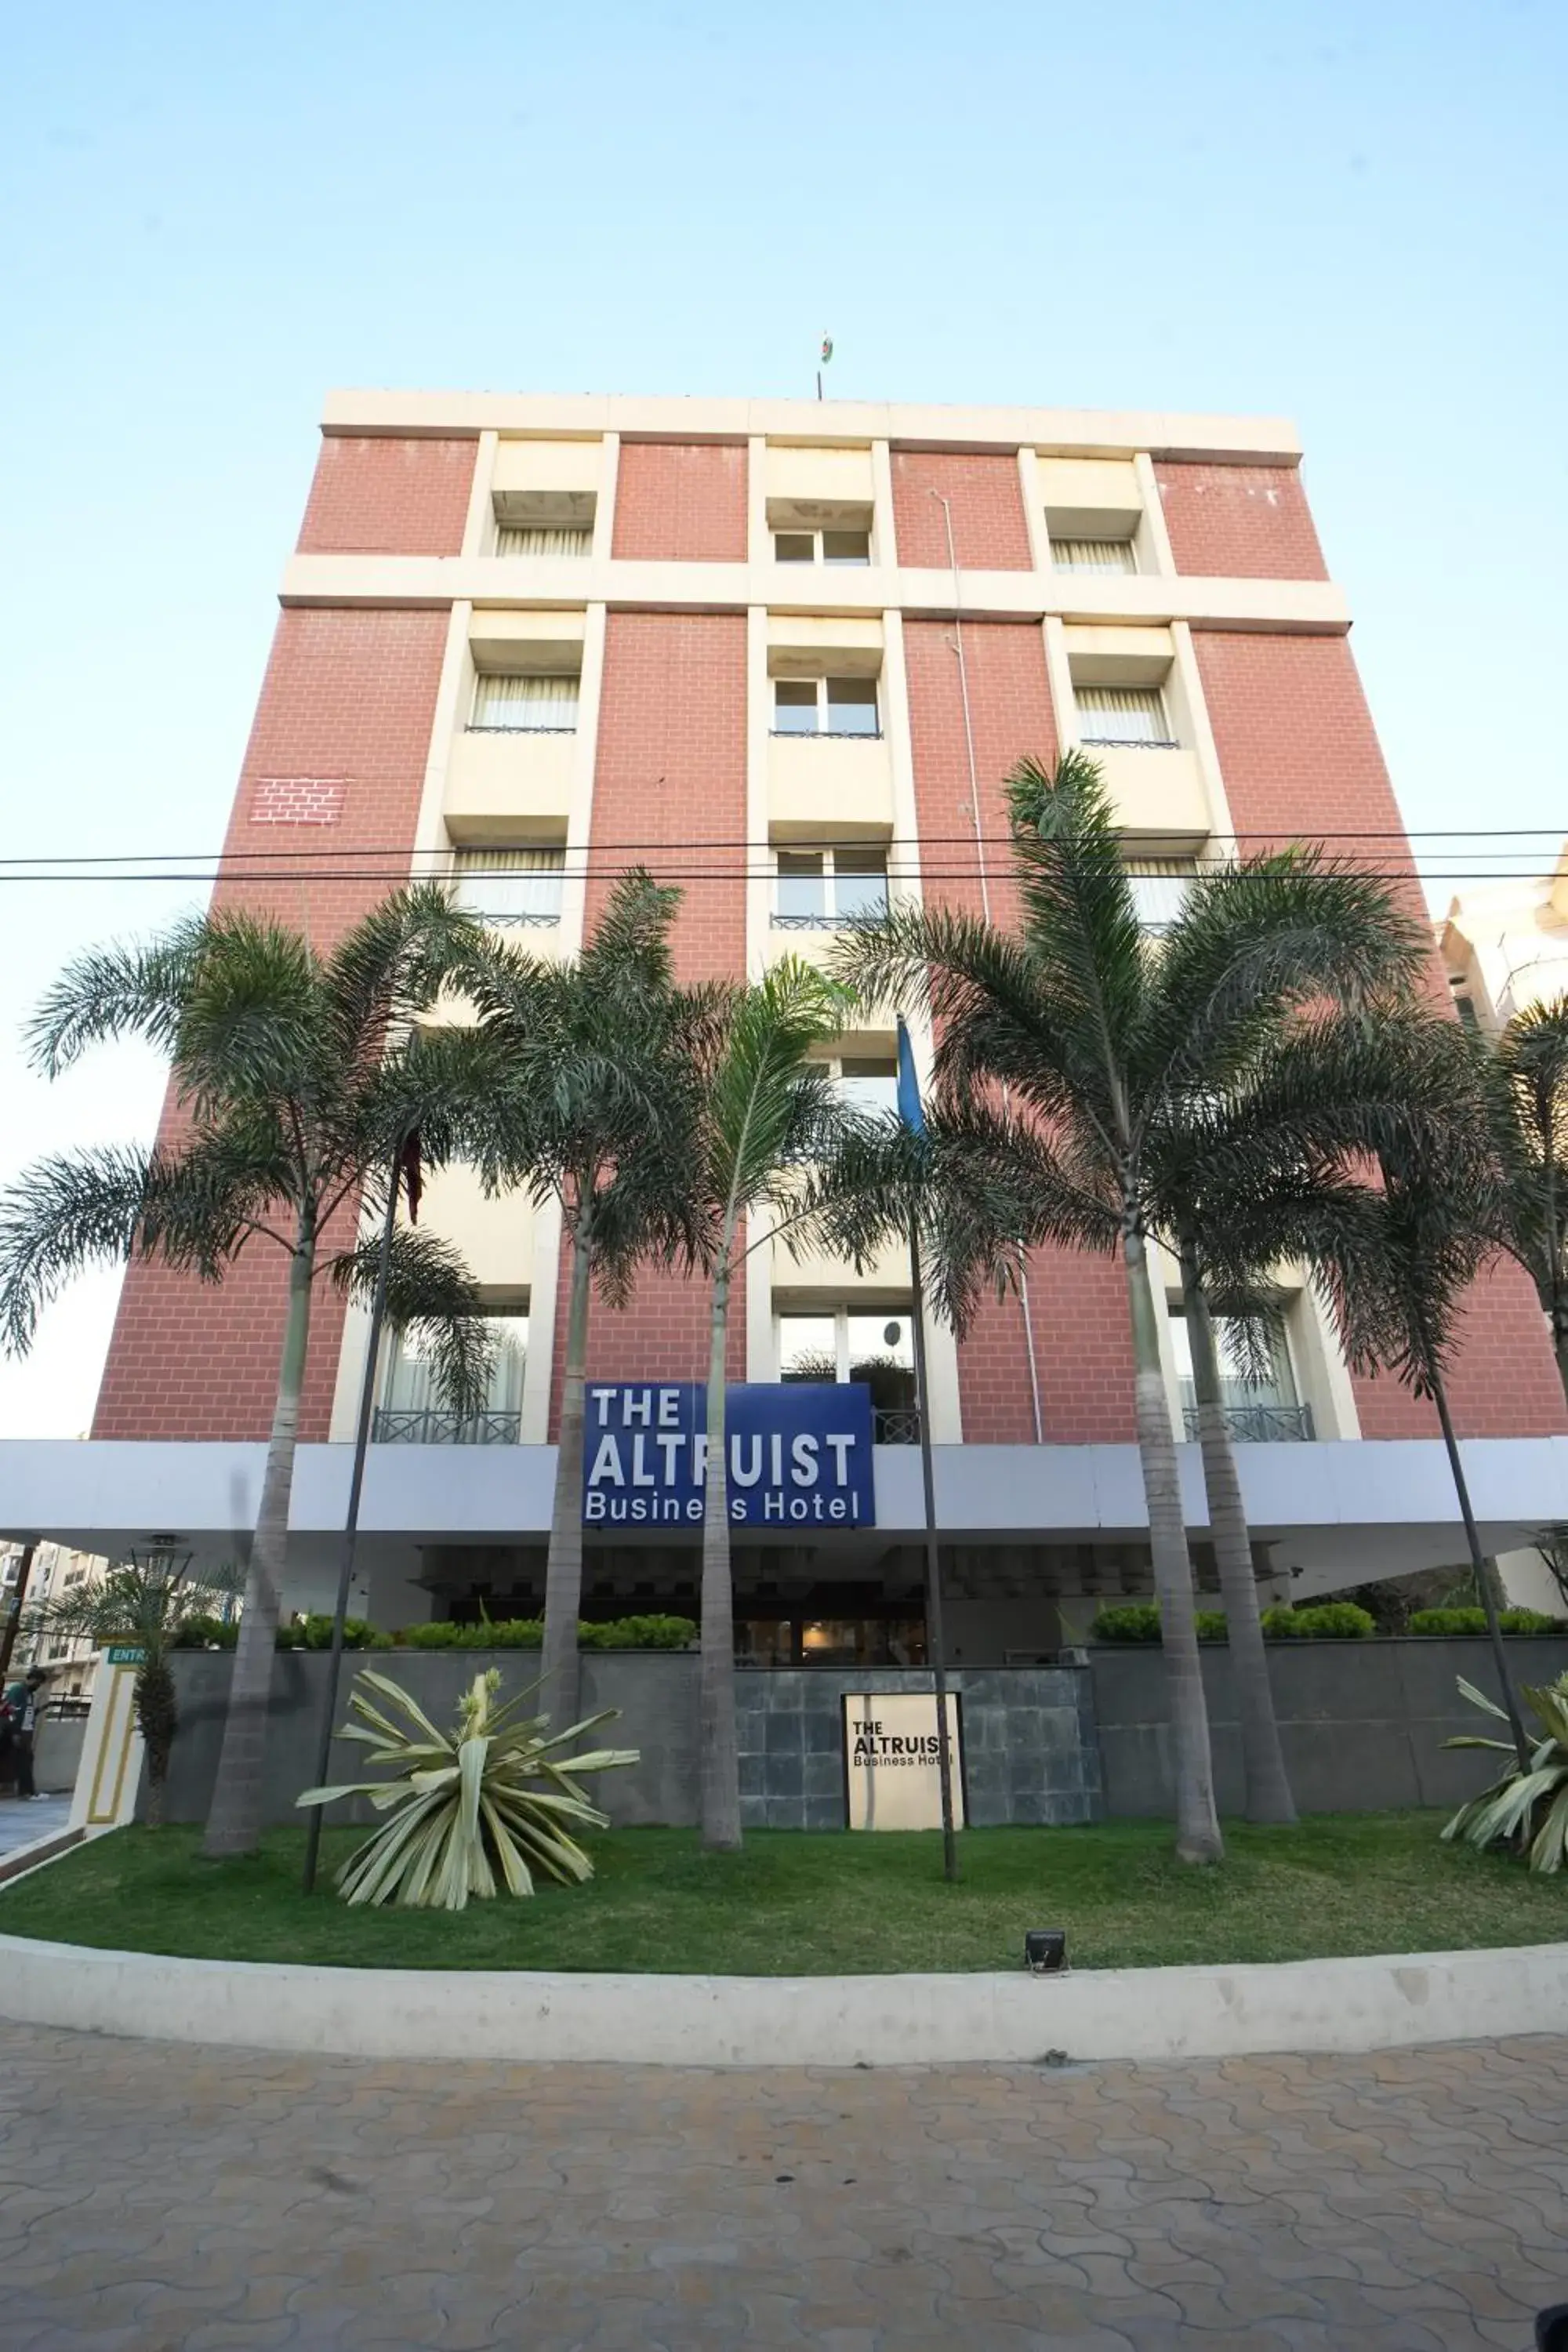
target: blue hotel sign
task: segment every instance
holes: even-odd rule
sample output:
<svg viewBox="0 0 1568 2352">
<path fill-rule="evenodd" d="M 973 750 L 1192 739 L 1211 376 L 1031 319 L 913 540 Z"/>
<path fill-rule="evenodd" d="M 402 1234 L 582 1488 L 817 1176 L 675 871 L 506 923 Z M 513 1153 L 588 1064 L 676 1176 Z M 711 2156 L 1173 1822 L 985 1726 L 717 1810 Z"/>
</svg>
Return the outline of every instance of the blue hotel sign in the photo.
<svg viewBox="0 0 1568 2352">
<path fill-rule="evenodd" d="M 731 1524 L 780 1530 L 875 1526 L 872 1414 L 869 1389 L 862 1384 L 735 1384 L 727 1389 L 728 1484 Z M 702 1525 L 707 1451 L 705 1385 L 699 1383 L 588 1383 L 582 1517 L 586 1527 Z"/>
</svg>

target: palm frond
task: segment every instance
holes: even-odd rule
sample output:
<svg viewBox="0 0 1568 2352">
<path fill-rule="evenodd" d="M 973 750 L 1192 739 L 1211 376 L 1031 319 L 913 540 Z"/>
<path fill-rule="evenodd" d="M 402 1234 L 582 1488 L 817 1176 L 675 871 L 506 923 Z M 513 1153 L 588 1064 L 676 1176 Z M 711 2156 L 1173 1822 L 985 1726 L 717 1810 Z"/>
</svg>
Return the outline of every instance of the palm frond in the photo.
<svg viewBox="0 0 1568 2352">
<path fill-rule="evenodd" d="M 481 1411 L 487 1399 L 495 1352 L 494 1338 L 484 1320 L 482 1294 L 457 1247 L 429 1231 L 395 1225 L 388 1250 L 385 1313 L 389 1328 L 416 1340 L 447 1407 L 461 1416 Z M 377 1233 L 365 1234 L 354 1249 L 340 1254 L 331 1264 L 335 1286 L 364 1304 L 374 1298 L 379 1275 L 383 1237 Z"/>
<path fill-rule="evenodd" d="M 88 952 L 68 965 L 48 990 L 24 1030 L 32 1066 L 51 1078 L 70 1066 L 93 1044 L 134 1034 L 165 1054 L 174 1049 L 193 971 L 210 935 L 205 919 L 193 918 L 143 946 L 115 944 Z"/>
</svg>

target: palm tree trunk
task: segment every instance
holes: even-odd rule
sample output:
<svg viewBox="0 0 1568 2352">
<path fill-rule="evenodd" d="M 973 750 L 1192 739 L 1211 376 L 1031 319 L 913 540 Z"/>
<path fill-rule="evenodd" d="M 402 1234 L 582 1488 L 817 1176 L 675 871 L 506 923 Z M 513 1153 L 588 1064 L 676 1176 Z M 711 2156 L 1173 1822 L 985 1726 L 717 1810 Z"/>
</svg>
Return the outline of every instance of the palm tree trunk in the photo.
<svg viewBox="0 0 1568 2352">
<path fill-rule="evenodd" d="M 160 1654 L 145 1659 L 137 1675 L 133 1694 L 136 1718 L 144 1742 L 147 1773 L 146 1827 L 162 1825 L 172 1748 L 177 1727 L 177 1704 L 173 1675 L 166 1658 Z"/>
<path fill-rule="evenodd" d="M 289 1264 L 289 1301 L 274 1412 L 256 1528 L 250 1552 L 223 1741 L 203 1847 L 209 1859 L 247 1855 L 255 1852 L 262 1827 L 267 1720 L 286 1564 L 289 1520 L 300 1409 L 309 1339 L 315 1255 L 315 1234 L 303 1221 Z"/>
<path fill-rule="evenodd" d="M 1154 1585 L 1161 1615 L 1165 1675 L 1172 1731 L 1178 1858 L 1205 1864 L 1223 1858 L 1223 1844 L 1215 1807 L 1207 1715 L 1196 1634 L 1194 1597 L 1180 1489 L 1178 1459 L 1162 1367 L 1144 1242 L 1131 1227 L 1123 1234 L 1123 1256 L 1134 1352 L 1137 1432 L 1148 1516 Z"/>
<path fill-rule="evenodd" d="M 1180 1254 L 1181 1276 L 1192 1359 L 1210 1528 L 1226 1618 L 1231 1667 L 1238 1705 L 1248 1820 L 1293 1826 L 1297 1817 L 1281 1749 L 1260 1620 L 1249 1537 L 1234 1448 L 1226 1423 L 1211 1321 L 1193 1246 L 1184 1243 Z"/>
<path fill-rule="evenodd" d="M 706 1465 L 700 1612 L 701 1638 L 700 1670 L 701 1737 L 700 1812 L 703 1847 L 731 1852 L 742 1846 L 734 1685 L 733 1606 L 726 1448 L 726 1351 L 732 1235 L 727 1233 L 712 1288 L 707 1399 L 708 1449 Z"/>
<path fill-rule="evenodd" d="M 547 1562 L 544 1629 L 542 1659 L 544 1706 L 553 1729 L 563 1730 L 579 1721 L 580 1658 L 578 1636 L 583 1576 L 583 1488 L 585 1428 L 584 1398 L 585 1365 L 593 1269 L 592 1230 L 581 1213 L 574 1228 L 563 1393 L 552 1525 Z"/>
<path fill-rule="evenodd" d="M 1552 1318 L 1552 1338 L 1554 1355 L 1564 1396 L 1564 1402 L 1568 1404 L 1568 1301 Z"/>
<path fill-rule="evenodd" d="M 1436 1410 L 1466 1532 L 1477 1587 L 1486 1619 L 1501 1697 L 1506 1711 L 1521 1772 L 1531 1769 L 1531 1748 L 1521 1718 L 1503 1645 L 1495 1597 L 1474 1516 L 1467 1480 L 1451 1419 L 1442 1376 L 1429 1371 L 1428 1382 Z"/>
</svg>

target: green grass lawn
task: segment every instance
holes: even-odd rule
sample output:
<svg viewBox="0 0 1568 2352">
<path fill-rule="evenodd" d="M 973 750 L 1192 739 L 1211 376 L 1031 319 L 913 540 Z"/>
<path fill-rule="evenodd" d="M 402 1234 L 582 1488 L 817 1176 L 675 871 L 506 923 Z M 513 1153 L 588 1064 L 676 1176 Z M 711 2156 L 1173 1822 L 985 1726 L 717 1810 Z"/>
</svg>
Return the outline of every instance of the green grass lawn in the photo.
<svg viewBox="0 0 1568 2352">
<path fill-rule="evenodd" d="M 969 1831 L 961 1840 L 963 1884 L 944 1885 L 937 1835 L 752 1832 L 741 1855 L 704 1857 L 692 1832 L 622 1830 L 589 1839 L 598 1874 L 582 1889 L 545 1888 L 533 1901 L 474 1903 L 465 1914 L 347 1908 L 331 1890 L 330 1873 L 362 1832 L 327 1832 L 321 1891 L 308 1901 L 298 1890 L 303 1832 L 271 1831 L 258 1859 L 213 1864 L 200 1860 L 195 1829 L 128 1830 L 99 1840 L 0 1895 L 0 1932 L 172 1955 L 369 1967 L 816 1973 L 1014 1968 L 1026 1927 L 1065 1926 L 1076 1966 L 1246 1961 L 1568 1939 L 1568 1880 L 1531 1878 L 1519 1863 L 1439 1844 L 1440 1813 L 1315 1817 L 1294 1832 L 1229 1825 L 1224 1866 L 1202 1872 L 1174 1863 L 1167 1823 L 1121 1822 L 1083 1829 Z"/>
</svg>

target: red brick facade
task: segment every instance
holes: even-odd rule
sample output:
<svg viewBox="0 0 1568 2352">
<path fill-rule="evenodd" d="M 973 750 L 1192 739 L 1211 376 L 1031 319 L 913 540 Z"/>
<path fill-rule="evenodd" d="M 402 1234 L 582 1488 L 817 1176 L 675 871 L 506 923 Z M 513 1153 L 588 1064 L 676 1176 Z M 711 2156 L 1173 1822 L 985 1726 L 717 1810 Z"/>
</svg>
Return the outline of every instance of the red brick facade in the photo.
<svg viewBox="0 0 1568 2352">
<path fill-rule="evenodd" d="M 1160 461 L 1155 469 L 1176 572 L 1215 577 L 1325 580 L 1328 575 L 1298 470 L 1292 467 L 1231 466 Z"/>
<path fill-rule="evenodd" d="M 620 448 L 612 548 L 614 558 L 663 562 L 744 562 L 748 551 L 747 450 L 739 445 L 642 443 L 626 440 Z"/>
<path fill-rule="evenodd" d="M 746 623 L 742 614 L 619 614 L 608 617 L 595 781 L 593 837 L 606 847 L 590 879 L 586 919 L 590 932 L 621 867 L 637 863 L 680 886 L 684 895 L 673 936 L 678 975 L 684 982 L 740 976 L 746 965 Z M 639 1271 L 634 1300 L 619 1313 L 595 1303 L 591 1330 L 589 1370 L 597 1378 L 700 1379 L 706 1377 L 708 1299 L 703 1282 L 651 1265 Z M 557 1301 L 551 1426 L 558 1418 L 563 1368 L 567 1267 L 563 1252 Z M 728 1348 L 731 1378 L 745 1379 L 744 1276 L 733 1292 Z"/>
<path fill-rule="evenodd" d="M 471 439 L 324 436 L 298 544 L 300 553 L 460 554 L 476 459 L 477 443 Z"/>
<path fill-rule="evenodd" d="M 1249 850 L 1300 837 L 1326 839 L 1330 846 L 1374 864 L 1398 883 L 1412 912 L 1424 920 L 1426 907 L 1348 640 L 1340 636 L 1195 631 L 1194 647 L 1233 824 Z M 1504 1266 L 1476 1286 L 1450 1387 L 1455 1423 L 1461 1434 L 1546 1434 L 1568 1428 L 1562 1390 L 1533 1293 L 1518 1269 Z M 1369 1438 L 1436 1435 L 1436 1413 L 1388 1377 L 1354 1381 L 1363 1433 Z M 1435 964 L 1434 990 L 1446 1003 L 1447 992 Z"/>
<path fill-rule="evenodd" d="M 323 948 L 407 875 L 447 631 L 444 613 L 287 609 L 280 617 L 224 854 L 236 861 L 215 892 L 215 904 L 245 906 L 309 928 L 313 942 Z M 141 1263 L 128 1269 L 92 1428 L 96 1438 L 263 1439 L 270 1425 L 285 1308 L 282 1252 L 256 1241 L 219 1287 Z M 327 1436 L 345 1308 L 325 1282 L 317 1290 L 300 1433 L 308 1440 Z M 290 824 L 279 816 L 279 779 L 317 779 L 314 812 Z M 331 782 L 334 819 L 321 818 L 319 780 Z M 330 852 L 374 851 L 374 858 L 343 861 Z M 353 876 L 321 879 L 342 864 L 355 866 Z M 177 1128 L 177 1113 L 166 1106 L 162 1132 Z M 339 1221 L 344 1240 L 353 1236 L 353 1213 Z M 247 851 L 266 858 L 237 863 Z"/>
<path fill-rule="evenodd" d="M 1029 1265 L 1029 1302 L 1043 1433 L 1047 1443 L 1116 1442 L 1133 1435 L 1131 1340 L 1121 1275 L 1115 1262 L 1056 1249 L 1033 1253 Z M 982 900 L 957 663 L 951 624 L 909 623 L 904 631 L 923 889 L 927 898 L 980 912 Z M 1057 740 L 1040 629 L 1031 625 L 965 624 L 963 634 L 991 913 L 1006 923 L 1016 910 L 1007 859 L 1005 804 L 1000 781 L 1025 754 L 1054 760 Z M 965 1443 L 1029 1443 L 1036 1433 L 1022 1304 L 1010 1298 L 984 1302 L 958 1349 L 963 1425 Z"/>
<path fill-rule="evenodd" d="M 946 518 L 941 499 L 948 500 L 957 560 L 963 570 L 1030 570 L 1031 551 L 1016 457 L 1006 455 L 895 451 L 891 462 L 897 559 L 900 565 L 946 570 L 950 563 Z"/>
</svg>

